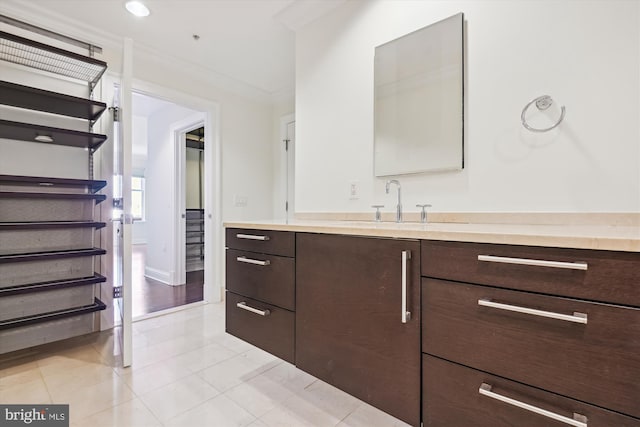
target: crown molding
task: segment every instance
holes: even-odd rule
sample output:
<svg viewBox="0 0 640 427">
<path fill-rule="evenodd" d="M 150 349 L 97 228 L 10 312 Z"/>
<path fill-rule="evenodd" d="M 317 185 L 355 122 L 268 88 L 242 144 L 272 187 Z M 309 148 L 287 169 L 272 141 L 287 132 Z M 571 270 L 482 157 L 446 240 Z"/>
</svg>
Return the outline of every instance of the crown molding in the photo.
<svg viewBox="0 0 640 427">
<path fill-rule="evenodd" d="M 193 62 L 172 56 L 151 47 L 137 43 L 134 39 L 134 57 L 136 61 L 156 63 L 179 74 L 206 82 L 216 89 L 244 97 L 265 104 L 271 104 L 289 96 L 293 93 L 293 87 L 284 89 L 271 93 Z M 54 12 L 39 10 L 35 4 L 16 0 L 3 0 L 0 4 L 0 13 L 25 22 L 84 41 L 103 48 L 103 57 L 107 52 L 116 57 L 121 57 L 123 38 L 114 34 L 93 28 L 83 23 Z M 143 79 L 147 76 L 133 76 Z"/>
</svg>

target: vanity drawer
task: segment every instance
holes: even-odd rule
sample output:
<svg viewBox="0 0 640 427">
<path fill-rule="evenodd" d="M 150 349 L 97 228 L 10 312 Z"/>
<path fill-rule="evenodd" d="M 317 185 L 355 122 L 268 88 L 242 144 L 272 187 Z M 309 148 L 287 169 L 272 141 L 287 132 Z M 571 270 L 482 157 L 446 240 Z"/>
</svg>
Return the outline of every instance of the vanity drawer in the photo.
<svg viewBox="0 0 640 427">
<path fill-rule="evenodd" d="M 422 276 L 501 287 L 616 303 L 640 306 L 640 293 L 637 288 L 640 283 L 640 253 L 537 247 L 436 241 L 422 241 Z"/>
<path fill-rule="evenodd" d="M 294 313 L 284 309 L 226 291 L 226 331 L 231 334 L 248 342 L 290 363 L 294 363 Z"/>
<path fill-rule="evenodd" d="M 227 249 L 226 260 L 226 286 L 227 290 L 285 308 L 289 310 L 295 310 L 295 259 L 273 255 L 259 254 L 231 249 Z"/>
<path fill-rule="evenodd" d="M 226 246 L 230 248 L 260 253 L 264 253 L 290 257 L 295 257 L 295 233 L 291 232 L 267 230 L 227 228 L 226 231 Z"/>
<path fill-rule="evenodd" d="M 528 404 L 568 419 L 574 422 L 574 414 L 580 414 L 575 421 L 585 422 L 584 427 L 640 427 L 640 420 L 515 382 L 430 356 L 423 354 L 423 422 L 425 427 L 473 426 L 481 427 L 557 427 L 582 424 L 568 424 L 517 406 L 518 402 Z M 510 403 L 498 400 L 502 396 L 515 400 Z M 489 395 L 481 394 L 480 389 L 484 383 L 483 391 L 489 391 Z"/>
<path fill-rule="evenodd" d="M 423 279 L 422 300 L 422 348 L 424 352 L 485 371 L 634 416 L 640 416 L 640 309 L 588 302 L 570 299 L 432 279 Z M 550 317 L 552 313 L 564 315 L 564 320 Z M 534 309 L 529 313 L 518 312 L 519 308 Z M 578 313 L 585 313 L 587 324 L 576 322 L 585 320 Z"/>
</svg>

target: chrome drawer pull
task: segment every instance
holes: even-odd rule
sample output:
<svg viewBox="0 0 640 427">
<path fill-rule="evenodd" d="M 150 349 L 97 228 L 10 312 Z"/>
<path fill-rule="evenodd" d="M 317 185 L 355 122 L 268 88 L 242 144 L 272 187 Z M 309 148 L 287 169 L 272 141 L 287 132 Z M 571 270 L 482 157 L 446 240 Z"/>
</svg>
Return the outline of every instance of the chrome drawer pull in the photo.
<svg viewBox="0 0 640 427">
<path fill-rule="evenodd" d="M 248 306 L 246 302 L 238 302 L 236 305 L 237 307 L 250 312 L 257 314 L 261 316 L 267 316 L 270 314 L 270 310 L 261 310 Z"/>
<path fill-rule="evenodd" d="M 478 299 L 478 305 L 493 308 L 527 314 L 561 320 L 577 323 L 587 324 L 587 314 L 576 312 L 572 315 L 568 315 L 559 313 L 540 310 L 517 306 L 494 302 L 489 299 Z"/>
<path fill-rule="evenodd" d="M 587 427 L 587 418 L 580 414 L 574 413 L 574 418 L 569 418 L 541 408 L 516 400 L 491 391 L 492 386 L 483 382 L 478 390 L 480 394 L 529 411 L 575 427 Z"/>
<path fill-rule="evenodd" d="M 263 241 L 267 241 L 270 239 L 269 236 L 259 235 L 240 234 L 236 234 L 236 238 L 240 239 L 255 240 Z"/>
<path fill-rule="evenodd" d="M 236 258 L 237 261 L 240 262 L 257 265 L 263 266 L 267 266 L 271 264 L 269 260 L 261 261 L 263 260 L 258 260 L 247 258 L 243 256 L 241 256 Z"/>
<path fill-rule="evenodd" d="M 588 264 L 584 262 L 567 262 L 553 261 L 506 257 L 487 255 L 478 255 L 478 261 L 479 261 L 525 265 L 556 268 L 580 270 L 588 270 Z"/>
<path fill-rule="evenodd" d="M 401 322 L 406 323 L 411 317 L 411 312 L 407 311 L 407 274 L 408 262 L 411 258 L 411 251 L 402 251 L 402 268 L 401 297 Z"/>
</svg>

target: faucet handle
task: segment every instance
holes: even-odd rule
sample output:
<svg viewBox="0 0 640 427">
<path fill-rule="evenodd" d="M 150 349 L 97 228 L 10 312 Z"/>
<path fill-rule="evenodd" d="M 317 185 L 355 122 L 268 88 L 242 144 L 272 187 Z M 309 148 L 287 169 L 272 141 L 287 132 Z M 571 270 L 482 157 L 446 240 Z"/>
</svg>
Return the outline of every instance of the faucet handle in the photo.
<svg viewBox="0 0 640 427">
<path fill-rule="evenodd" d="M 432 206 L 431 204 L 416 204 L 416 207 L 418 207 L 422 208 L 421 213 L 421 223 L 426 223 L 427 221 L 427 213 L 425 208 L 429 207 L 433 207 Z"/>
<path fill-rule="evenodd" d="M 375 221 L 377 222 L 381 222 L 381 215 L 380 208 L 384 208 L 384 205 L 371 205 L 372 208 L 376 208 L 375 217 Z"/>
</svg>

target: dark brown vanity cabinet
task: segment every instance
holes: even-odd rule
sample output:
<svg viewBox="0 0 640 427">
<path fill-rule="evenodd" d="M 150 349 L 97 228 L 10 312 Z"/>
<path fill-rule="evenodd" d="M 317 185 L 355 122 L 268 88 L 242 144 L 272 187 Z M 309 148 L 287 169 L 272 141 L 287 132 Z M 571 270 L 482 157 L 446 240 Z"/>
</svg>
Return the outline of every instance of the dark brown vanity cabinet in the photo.
<svg viewBox="0 0 640 427">
<path fill-rule="evenodd" d="M 430 241 L 422 241 L 422 287 L 423 417 L 425 426 L 471 425 L 484 426 L 640 426 L 640 309 L 637 304 L 640 269 L 640 254 L 620 252 Z M 621 296 L 626 296 L 623 306 Z"/>
<path fill-rule="evenodd" d="M 296 365 L 301 369 L 369 403 L 414 426 L 420 426 L 420 241 L 319 234 L 296 233 Z"/>
<path fill-rule="evenodd" d="M 295 233 L 266 230 L 229 229 L 226 232 L 226 329 L 229 333 L 255 345 L 289 362 L 294 364 L 295 294 Z"/>
</svg>

